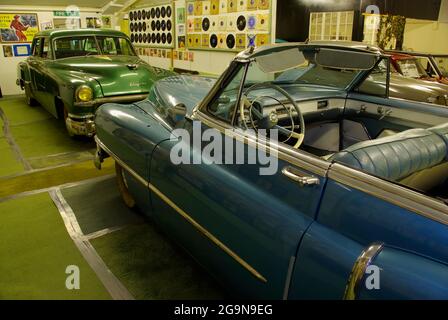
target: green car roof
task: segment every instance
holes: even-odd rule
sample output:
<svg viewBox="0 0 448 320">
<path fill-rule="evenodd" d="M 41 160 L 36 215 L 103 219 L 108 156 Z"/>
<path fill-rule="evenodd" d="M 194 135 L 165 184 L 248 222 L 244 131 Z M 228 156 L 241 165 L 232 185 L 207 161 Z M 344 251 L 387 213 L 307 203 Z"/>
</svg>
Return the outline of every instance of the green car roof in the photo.
<svg viewBox="0 0 448 320">
<path fill-rule="evenodd" d="M 75 30 L 59 29 L 55 29 L 51 30 L 47 30 L 39 32 L 34 36 L 43 36 L 53 38 L 64 36 L 73 36 L 94 35 L 109 36 L 113 36 L 128 37 L 125 33 L 119 31 L 108 29 L 79 29 Z"/>
</svg>

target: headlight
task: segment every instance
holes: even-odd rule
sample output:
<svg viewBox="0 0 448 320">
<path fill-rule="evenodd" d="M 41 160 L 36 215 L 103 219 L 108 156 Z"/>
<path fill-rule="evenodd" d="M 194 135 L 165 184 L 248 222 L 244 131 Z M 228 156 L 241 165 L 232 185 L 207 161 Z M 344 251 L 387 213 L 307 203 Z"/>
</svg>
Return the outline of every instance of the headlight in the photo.
<svg viewBox="0 0 448 320">
<path fill-rule="evenodd" d="M 78 88 L 76 92 L 76 97 L 79 101 L 83 102 L 87 102 L 92 100 L 93 98 L 93 92 L 91 88 L 85 85 L 83 85 Z"/>
</svg>

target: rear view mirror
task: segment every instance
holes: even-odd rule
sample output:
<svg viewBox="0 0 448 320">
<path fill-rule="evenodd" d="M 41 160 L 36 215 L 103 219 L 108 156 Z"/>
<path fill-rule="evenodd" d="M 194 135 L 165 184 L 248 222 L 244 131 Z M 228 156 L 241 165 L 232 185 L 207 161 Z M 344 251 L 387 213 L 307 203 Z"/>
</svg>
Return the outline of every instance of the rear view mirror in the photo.
<svg viewBox="0 0 448 320">
<path fill-rule="evenodd" d="M 353 51 L 341 50 L 322 48 L 316 54 L 315 60 L 317 64 L 323 67 L 338 69 L 357 70 L 369 70 L 373 68 L 376 64 L 378 60 L 378 56 L 375 54 Z"/>
</svg>

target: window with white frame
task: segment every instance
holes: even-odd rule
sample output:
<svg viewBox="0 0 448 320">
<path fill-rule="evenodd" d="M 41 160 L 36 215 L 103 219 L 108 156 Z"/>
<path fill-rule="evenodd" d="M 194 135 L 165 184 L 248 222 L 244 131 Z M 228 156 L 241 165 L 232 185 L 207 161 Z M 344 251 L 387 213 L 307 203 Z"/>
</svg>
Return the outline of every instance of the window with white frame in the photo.
<svg viewBox="0 0 448 320">
<path fill-rule="evenodd" d="M 381 15 L 373 14 L 368 14 L 364 16 L 364 37 L 363 42 L 372 45 L 376 45 L 377 43 L 377 37 L 381 19 Z"/>
<path fill-rule="evenodd" d="M 354 17 L 354 11 L 344 11 L 342 12 L 315 12 L 310 14 L 309 40 L 312 41 L 327 40 L 350 41 L 352 40 Z"/>
</svg>

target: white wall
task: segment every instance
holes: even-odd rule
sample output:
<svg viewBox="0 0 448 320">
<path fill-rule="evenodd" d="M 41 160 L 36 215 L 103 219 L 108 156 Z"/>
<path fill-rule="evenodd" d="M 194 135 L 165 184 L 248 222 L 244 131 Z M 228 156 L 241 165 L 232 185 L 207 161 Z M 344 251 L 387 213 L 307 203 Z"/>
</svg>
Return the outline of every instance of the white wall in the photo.
<svg viewBox="0 0 448 320">
<path fill-rule="evenodd" d="M 412 19 L 407 19 L 404 38 L 404 47 L 414 51 L 418 51 L 436 53 L 448 53 L 448 23 L 444 22 Z"/>
<path fill-rule="evenodd" d="M 3 48 L 0 42 L 0 85 L 3 95 L 14 95 L 24 93 L 16 84 L 17 74 L 17 65 L 22 61 L 26 60 L 26 57 L 19 57 L 5 58 L 3 54 Z M 53 21 L 53 11 L 62 10 L 66 9 L 63 7 L 29 7 L 13 6 L 15 7 L 0 5 L 0 12 L 5 12 L 12 13 L 16 12 L 37 13 L 38 15 L 38 20 L 39 24 L 46 21 Z M 86 28 L 86 17 L 96 17 L 98 9 L 92 8 L 80 8 L 81 27 Z"/>
</svg>

